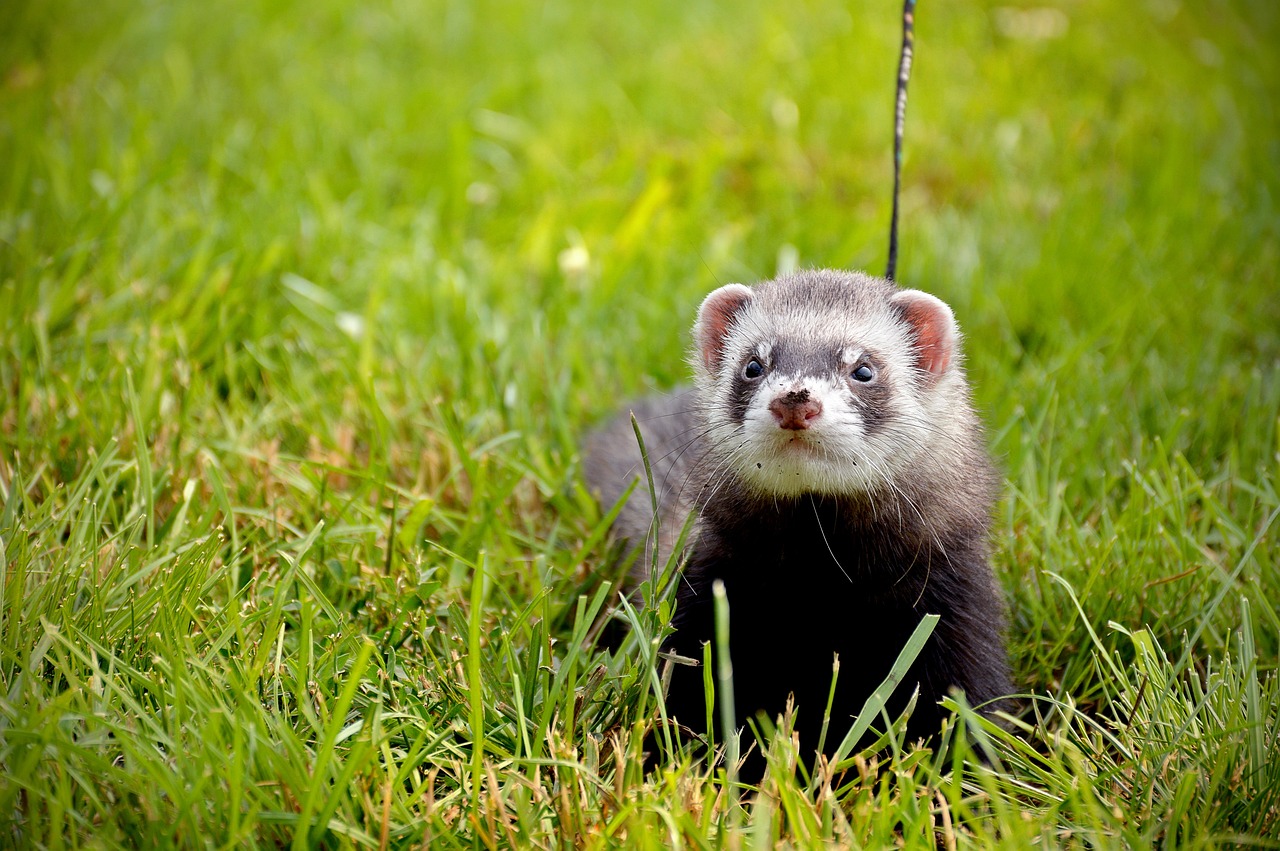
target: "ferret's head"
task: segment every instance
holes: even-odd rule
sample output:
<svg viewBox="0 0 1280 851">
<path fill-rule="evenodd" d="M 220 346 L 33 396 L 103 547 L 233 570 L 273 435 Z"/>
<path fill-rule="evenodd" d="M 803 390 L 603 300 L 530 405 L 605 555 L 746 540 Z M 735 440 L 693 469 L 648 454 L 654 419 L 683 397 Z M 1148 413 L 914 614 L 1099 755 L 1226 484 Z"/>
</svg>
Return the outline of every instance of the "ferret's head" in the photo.
<svg viewBox="0 0 1280 851">
<path fill-rule="evenodd" d="M 731 472 L 761 496 L 792 496 L 808 493 L 842 495 L 871 494 L 894 486 L 916 465 L 942 464 L 959 451 L 969 417 L 967 391 L 959 361 L 958 332 L 951 309 L 934 296 L 862 274 L 818 271 L 795 274 L 753 287 L 730 283 L 711 293 L 702 304 L 694 330 L 693 363 L 715 475 Z"/>
</svg>

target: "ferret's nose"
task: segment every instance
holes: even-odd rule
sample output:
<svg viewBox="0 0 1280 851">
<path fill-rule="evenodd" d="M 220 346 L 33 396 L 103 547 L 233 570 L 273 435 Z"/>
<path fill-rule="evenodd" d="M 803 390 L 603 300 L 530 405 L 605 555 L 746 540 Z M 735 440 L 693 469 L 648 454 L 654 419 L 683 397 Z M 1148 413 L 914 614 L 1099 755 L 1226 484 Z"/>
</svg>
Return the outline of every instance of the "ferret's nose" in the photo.
<svg viewBox="0 0 1280 851">
<path fill-rule="evenodd" d="M 769 409 L 782 429 L 795 430 L 807 430 L 822 412 L 822 404 L 818 399 L 812 398 L 807 390 L 798 390 L 779 395 L 770 402 Z"/>
</svg>

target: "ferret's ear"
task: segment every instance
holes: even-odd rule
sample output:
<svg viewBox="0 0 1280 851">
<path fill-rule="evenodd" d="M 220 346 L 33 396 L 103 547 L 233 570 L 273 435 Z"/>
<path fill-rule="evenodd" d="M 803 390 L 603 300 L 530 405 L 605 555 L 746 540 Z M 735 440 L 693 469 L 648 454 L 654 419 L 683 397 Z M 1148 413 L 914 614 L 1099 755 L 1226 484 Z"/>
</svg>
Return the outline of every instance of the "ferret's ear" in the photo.
<svg viewBox="0 0 1280 851">
<path fill-rule="evenodd" d="M 753 296 L 752 290 L 741 284 L 728 284 L 717 289 L 707 296 L 700 307 L 694 329 L 696 351 L 704 367 L 711 373 L 718 372 L 723 356 L 725 338 L 737 315 Z"/>
<path fill-rule="evenodd" d="M 934 296 L 918 290 L 902 290 L 891 297 L 891 302 L 896 305 L 903 317 L 914 330 L 917 366 L 927 374 L 931 381 L 935 381 L 944 374 L 954 359 L 958 331 L 953 313 L 948 305 Z"/>
</svg>

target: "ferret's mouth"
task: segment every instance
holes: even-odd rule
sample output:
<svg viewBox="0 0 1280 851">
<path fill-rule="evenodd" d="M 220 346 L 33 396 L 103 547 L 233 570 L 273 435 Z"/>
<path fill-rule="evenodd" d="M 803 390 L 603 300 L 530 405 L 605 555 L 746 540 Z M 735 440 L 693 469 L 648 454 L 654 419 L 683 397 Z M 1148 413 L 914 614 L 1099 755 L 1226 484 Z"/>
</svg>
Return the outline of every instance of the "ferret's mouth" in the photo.
<svg viewBox="0 0 1280 851">
<path fill-rule="evenodd" d="M 820 451 L 820 445 L 817 441 L 798 434 L 793 434 L 788 437 L 780 441 L 778 447 L 779 451 L 790 453 L 803 453 L 807 455 Z"/>
</svg>

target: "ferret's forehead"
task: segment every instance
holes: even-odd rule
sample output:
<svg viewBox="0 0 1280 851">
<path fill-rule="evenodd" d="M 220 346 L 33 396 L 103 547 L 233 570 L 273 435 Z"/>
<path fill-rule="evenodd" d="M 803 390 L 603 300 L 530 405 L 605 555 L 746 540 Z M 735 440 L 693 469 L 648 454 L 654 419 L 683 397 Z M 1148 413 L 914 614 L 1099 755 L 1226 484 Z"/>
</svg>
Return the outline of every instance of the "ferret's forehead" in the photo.
<svg viewBox="0 0 1280 851">
<path fill-rule="evenodd" d="M 792 305 L 781 311 L 774 304 L 751 304 L 738 326 L 751 346 L 770 345 L 780 341 L 820 350 L 853 350 L 866 349 L 887 353 L 901 348 L 906 344 L 905 331 L 900 320 L 884 305 L 878 311 L 864 306 L 815 304 L 809 305 Z"/>
</svg>

